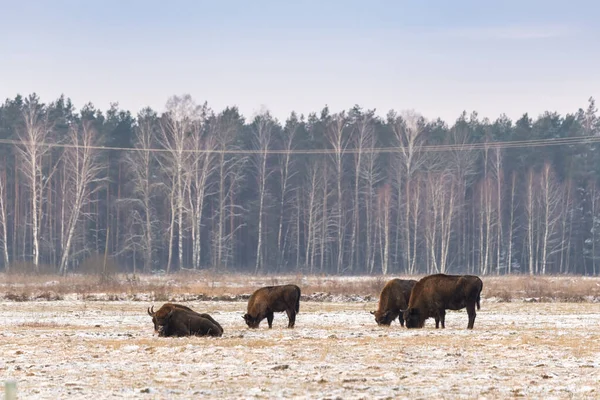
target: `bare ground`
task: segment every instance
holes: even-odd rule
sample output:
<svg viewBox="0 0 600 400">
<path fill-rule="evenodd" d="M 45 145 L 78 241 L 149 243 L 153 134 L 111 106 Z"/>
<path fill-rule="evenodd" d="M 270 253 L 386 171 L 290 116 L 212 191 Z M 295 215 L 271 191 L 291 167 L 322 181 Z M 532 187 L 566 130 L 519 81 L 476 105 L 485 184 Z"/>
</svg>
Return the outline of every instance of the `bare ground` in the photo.
<svg viewBox="0 0 600 400">
<path fill-rule="evenodd" d="M 591 399 L 600 397 L 600 305 L 593 303 L 532 303 L 519 301 L 502 303 L 483 300 L 472 332 L 466 329 L 466 312 L 447 312 L 446 330 L 435 330 L 431 319 L 423 330 L 407 330 L 395 322 L 390 328 L 378 327 L 368 311 L 377 307 L 375 302 L 326 303 L 302 302 L 295 329 L 287 329 L 286 314 L 276 314 L 273 329 L 269 330 L 264 320 L 259 330 L 249 330 L 241 317 L 245 309 L 245 302 L 187 302 L 195 310 L 211 313 L 225 328 L 222 338 L 159 338 L 153 334 L 152 323 L 145 309 L 152 303 L 139 301 L 98 301 L 64 300 L 54 301 L 0 302 L 0 320 L 3 324 L 0 340 L 0 377 L 17 380 L 19 398 L 53 399 L 164 398 L 319 398 L 500 399 L 521 397 L 531 399 Z"/>
</svg>

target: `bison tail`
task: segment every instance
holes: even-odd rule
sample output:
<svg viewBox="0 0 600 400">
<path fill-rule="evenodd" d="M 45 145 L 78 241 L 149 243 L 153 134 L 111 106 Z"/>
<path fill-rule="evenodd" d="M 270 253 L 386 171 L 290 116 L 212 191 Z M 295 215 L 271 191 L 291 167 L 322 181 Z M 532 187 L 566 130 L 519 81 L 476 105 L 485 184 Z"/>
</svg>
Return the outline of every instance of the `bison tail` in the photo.
<svg viewBox="0 0 600 400">
<path fill-rule="evenodd" d="M 297 291 L 297 297 L 295 307 L 295 312 L 298 313 L 299 311 L 300 302 L 301 292 L 300 288 L 298 286 Z"/>
</svg>

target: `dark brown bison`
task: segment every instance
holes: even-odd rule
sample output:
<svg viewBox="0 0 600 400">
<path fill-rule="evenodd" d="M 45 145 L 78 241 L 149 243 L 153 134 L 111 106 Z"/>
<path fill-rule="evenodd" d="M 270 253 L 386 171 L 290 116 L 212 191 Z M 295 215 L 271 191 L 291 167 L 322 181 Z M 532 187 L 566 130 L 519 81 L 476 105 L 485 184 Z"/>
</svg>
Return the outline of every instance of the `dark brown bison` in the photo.
<svg viewBox="0 0 600 400">
<path fill-rule="evenodd" d="M 288 328 L 294 328 L 296 315 L 299 311 L 299 304 L 301 295 L 301 291 L 299 287 L 295 285 L 282 285 L 280 286 L 270 286 L 261 288 L 255 291 L 248 300 L 247 312 L 243 317 L 247 324 L 251 328 L 258 328 L 261 321 L 266 317 L 268 322 L 269 328 L 272 328 L 272 324 L 274 316 L 274 312 L 286 312 L 289 320 Z"/>
<path fill-rule="evenodd" d="M 469 320 L 467 329 L 473 329 L 476 314 L 475 307 L 480 310 L 480 295 L 483 285 L 480 277 L 469 275 L 454 275 L 436 274 L 425 277 L 416 283 L 412 290 L 408 306 L 404 314 L 407 328 L 422 328 L 426 319 L 434 316 L 437 329 L 440 323 L 445 329 L 445 310 L 458 310 L 466 307 Z"/>
<path fill-rule="evenodd" d="M 180 304 L 172 303 L 165 303 L 155 312 L 153 308 L 148 308 L 148 313 L 152 318 L 153 323 L 155 332 L 159 332 L 160 329 L 165 323 L 166 318 L 171 311 L 175 309 L 185 310 L 196 314 L 200 316 L 209 320 L 219 328 L 222 334 L 224 331 L 220 324 L 215 320 L 208 314 L 204 313 L 198 313 L 186 306 Z"/>
<path fill-rule="evenodd" d="M 202 316 L 195 312 L 179 308 L 173 308 L 164 319 L 164 324 L 159 329 L 159 336 L 164 337 L 202 336 L 213 336 L 218 337 L 222 336 L 222 330 L 219 325 L 215 323 L 211 320 Z"/>
<path fill-rule="evenodd" d="M 404 325 L 403 311 L 407 308 L 412 288 L 418 282 L 415 280 L 410 280 L 392 279 L 385 285 L 380 294 L 378 309 L 370 312 L 375 316 L 375 320 L 378 325 L 385 325 L 389 326 L 397 317 L 402 327 Z"/>
</svg>

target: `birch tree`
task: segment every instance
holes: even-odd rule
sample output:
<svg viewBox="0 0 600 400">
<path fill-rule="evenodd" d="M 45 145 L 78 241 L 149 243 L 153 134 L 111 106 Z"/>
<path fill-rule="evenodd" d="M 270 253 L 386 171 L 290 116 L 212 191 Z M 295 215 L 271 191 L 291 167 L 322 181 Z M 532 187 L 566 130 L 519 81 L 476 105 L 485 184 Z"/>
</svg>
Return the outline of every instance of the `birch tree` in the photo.
<svg viewBox="0 0 600 400">
<path fill-rule="evenodd" d="M 375 237 L 378 232 L 377 227 L 377 195 L 376 191 L 381 182 L 384 178 L 378 161 L 379 157 L 379 153 L 372 151 L 366 151 L 362 158 L 360 174 L 361 181 L 360 190 L 360 202 L 365 205 L 364 242 L 366 268 L 369 273 L 373 273 L 375 261 Z M 376 139 L 375 135 L 368 135 L 366 143 L 367 147 L 376 148 Z"/>
<path fill-rule="evenodd" d="M 76 254 L 71 254 L 76 231 L 80 219 L 90 217 L 85 211 L 94 192 L 98 190 L 103 179 L 100 174 L 106 168 L 99 160 L 97 147 L 98 143 L 98 133 L 89 121 L 83 121 L 81 127 L 75 126 L 71 127 L 69 135 L 70 146 L 65 149 L 64 159 L 66 176 L 64 178 L 67 183 L 64 194 L 65 204 L 64 214 L 66 217 L 63 221 L 62 253 L 58 270 L 62 274 L 66 273 L 70 258 Z"/>
<path fill-rule="evenodd" d="M 483 275 L 492 272 L 492 265 L 495 259 L 496 267 L 496 273 L 499 274 L 500 265 L 501 221 L 501 164 L 498 150 L 491 149 L 486 138 L 486 141 L 483 152 L 483 174 L 477 186 L 479 217 L 479 264 Z M 493 253 L 495 249 L 496 254 Z"/>
<path fill-rule="evenodd" d="M 437 263 L 437 257 L 436 255 L 438 243 L 438 233 L 440 216 L 439 213 L 440 209 L 439 204 L 442 200 L 441 189 L 438 185 L 439 181 L 435 173 L 429 172 L 426 177 L 425 185 L 426 193 L 426 199 L 427 211 L 425 221 L 426 228 L 425 230 L 427 261 L 427 274 L 438 273 L 440 272 Z"/>
<path fill-rule="evenodd" d="M 572 193 L 573 189 L 572 181 L 570 179 L 564 183 L 564 192 L 563 205 L 562 207 L 563 211 L 561 221 L 561 242 L 565 244 L 560 254 L 560 258 L 558 272 L 561 273 L 569 273 L 569 263 L 571 247 L 572 234 L 571 230 L 573 217 L 573 197 Z"/>
<path fill-rule="evenodd" d="M 347 118 L 344 112 L 333 115 L 328 123 L 326 131 L 327 138 L 332 148 L 331 157 L 335 176 L 336 192 L 335 213 L 337 236 L 336 234 L 337 247 L 336 270 L 338 274 L 342 272 L 344 257 L 344 249 L 345 241 L 344 234 L 345 222 L 343 206 L 343 192 L 342 188 L 344 157 L 350 140 L 346 132 Z"/>
<path fill-rule="evenodd" d="M 513 237 L 515 229 L 514 223 L 515 219 L 514 215 L 516 204 L 515 206 L 516 190 L 517 172 L 513 171 L 511 178 L 510 201 L 510 208 L 509 227 L 508 225 L 509 233 L 508 231 L 509 236 L 507 242 L 507 273 L 510 274 L 512 273 L 513 241 Z"/>
<path fill-rule="evenodd" d="M 354 269 L 360 259 L 359 254 L 359 246 L 356 245 L 360 235 L 361 197 L 361 177 L 363 177 L 364 160 L 363 149 L 371 147 L 375 148 L 374 131 L 373 112 L 369 112 L 365 114 L 360 113 L 357 118 L 354 124 L 355 132 L 353 136 L 353 141 L 355 145 L 354 162 L 355 175 L 354 176 L 354 200 L 352 210 L 353 215 L 352 219 L 349 262 L 351 269 Z"/>
<path fill-rule="evenodd" d="M 161 158 L 161 164 L 168 177 L 167 182 L 170 186 L 168 191 L 170 207 L 170 217 L 168 246 L 169 250 L 167 266 L 167 273 L 170 272 L 172 261 L 172 247 L 175 236 L 175 225 L 177 229 L 178 267 L 183 268 L 184 213 L 186 200 L 185 193 L 185 168 L 186 158 L 190 154 L 186 151 L 189 142 L 188 138 L 195 126 L 201 122 L 204 110 L 194 102 L 190 95 L 173 96 L 167 101 L 166 112 L 160 120 L 160 134 L 158 140 L 161 146 L 166 150 L 166 154 Z"/>
<path fill-rule="evenodd" d="M 330 207 L 329 200 L 332 196 L 329 183 L 330 175 L 328 163 L 323 162 L 322 177 L 322 181 L 320 187 L 321 191 L 320 220 L 317 222 L 320 228 L 318 237 L 319 241 L 320 271 L 322 274 L 327 268 L 326 264 L 329 244 L 336 239 L 332 237 L 331 230 L 332 220 L 335 216 L 332 218 L 329 208 Z"/>
<path fill-rule="evenodd" d="M 298 190 L 290 187 L 290 182 L 296 173 L 294 159 L 291 154 L 294 149 L 295 139 L 300 126 L 300 123 L 294 113 L 287 122 L 285 128 L 282 132 L 281 142 L 284 153 L 279 156 L 280 199 L 277 235 L 278 262 L 281 266 L 286 260 L 285 253 L 284 233 L 283 231 L 286 208 L 290 200 L 289 198 L 291 193 Z M 297 254 L 299 254 L 299 247 L 297 246 Z M 299 240 L 299 234 L 296 239 Z M 296 224 L 298 228 L 300 224 Z"/>
<path fill-rule="evenodd" d="M 49 120 L 48 115 L 41 104 L 39 104 L 37 98 L 32 96 L 25 103 L 22 113 L 23 126 L 17 132 L 18 138 L 21 144 L 17 148 L 17 153 L 20 159 L 19 165 L 27 186 L 30 192 L 31 219 L 32 225 L 31 235 L 32 241 L 32 257 L 35 271 L 39 273 L 39 267 L 41 247 L 40 243 L 41 227 L 41 221 L 45 203 L 45 192 L 56 169 L 57 163 L 49 157 L 50 151 L 48 144 L 52 141 L 51 137 L 53 126 Z"/>
<path fill-rule="evenodd" d="M 253 123 L 253 134 L 254 148 L 257 152 L 253 160 L 256 171 L 256 175 L 258 187 L 258 201 L 259 205 L 258 212 L 258 227 L 255 270 L 256 275 L 262 267 L 264 269 L 263 240 L 263 216 L 265 208 L 265 204 L 269 179 L 272 172 L 267 167 L 267 161 L 273 135 L 273 131 L 275 123 L 269 114 L 265 113 L 256 117 Z"/>
<path fill-rule="evenodd" d="M 477 186 L 477 194 L 479 237 L 479 258 L 480 272 L 484 275 L 488 274 L 491 269 L 491 259 L 493 248 L 495 241 L 494 231 L 495 227 L 495 215 L 497 211 L 494 205 L 495 190 L 493 181 L 491 176 L 484 176 Z"/>
<path fill-rule="evenodd" d="M 421 244 L 422 240 L 420 239 L 423 233 L 423 229 L 421 226 L 423 211 L 427 210 L 427 204 L 423 204 L 426 200 L 424 201 L 422 176 L 417 174 L 412 177 L 412 181 L 410 187 L 410 191 L 404 195 L 404 198 L 410 208 L 409 216 L 409 220 L 405 222 L 409 227 L 408 234 L 413 236 L 411 240 L 410 235 L 406 243 L 413 248 L 411 248 L 411 264 L 404 264 L 404 270 L 406 274 L 413 275 L 418 273 L 417 262 L 419 254 L 418 253 L 418 249 Z"/>
<path fill-rule="evenodd" d="M 190 146 L 191 154 L 187 157 L 185 165 L 186 182 L 188 183 L 186 192 L 188 196 L 188 213 L 190 220 L 190 225 L 192 244 L 192 264 L 194 269 L 199 269 L 201 265 L 202 245 L 201 241 L 202 235 L 202 218 L 205 202 L 208 195 L 209 183 L 216 170 L 215 153 L 216 141 L 211 130 L 204 134 L 200 124 L 195 124 L 190 139 Z"/>
<path fill-rule="evenodd" d="M 429 272 L 446 273 L 448 266 L 448 259 L 456 207 L 456 180 L 454 176 L 447 172 L 429 172 L 427 175 L 427 204 L 429 208 L 428 216 L 429 222 L 427 226 L 428 249 L 432 266 Z"/>
<path fill-rule="evenodd" d="M 496 233 L 497 233 L 496 240 L 496 272 L 498 276 L 500 274 L 502 249 L 503 245 L 502 241 L 503 235 L 503 221 L 502 217 L 503 213 L 502 205 L 503 201 L 503 192 L 504 176 L 502 168 L 502 161 L 501 150 L 498 146 L 494 152 L 494 161 L 493 168 L 496 181 Z"/>
<path fill-rule="evenodd" d="M 540 194 L 540 208 L 542 212 L 542 234 L 541 267 L 541 273 L 546 274 L 549 257 L 562 249 L 563 244 L 558 239 L 558 233 L 559 223 L 562 214 L 563 188 L 557 181 L 549 163 L 545 163 L 540 174 L 539 182 Z"/>
<path fill-rule="evenodd" d="M 382 274 L 387 275 L 389 270 L 388 263 L 389 259 L 390 237 L 390 222 L 391 200 L 392 198 L 390 184 L 385 184 L 380 189 L 378 195 L 378 220 L 380 228 L 381 248 L 382 248 L 381 255 Z"/>
<path fill-rule="evenodd" d="M 129 173 L 133 197 L 125 201 L 132 203 L 134 211 L 129 215 L 132 228 L 139 225 L 141 232 L 137 237 L 139 243 L 135 241 L 137 247 L 143 260 L 143 272 L 151 272 L 156 250 L 155 243 L 157 230 L 160 224 L 154 204 L 160 189 L 161 184 L 155 171 L 156 158 L 151 149 L 155 147 L 156 137 L 154 115 L 139 115 L 138 120 L 138 125 L 135 131 L 134 151 L 127 152 L 125 159 Z"/>
<path fill-rule="evenodd" d="M 399 147 L 393 165 L 397 166 L 396 176 L 399 206 L 404 208 L 403 212 L 399 209 L 397 214 L 398 218 L 396 225 L 403 226 L 405 265 L 405 270 L 414 273 L 416 266 L 416 238 L 413 234 L 416 228 L 415 222 L 419 212 L 419 201 L 413 201 L 409 197 L 414 191 L 412 189 L 413 177 L 427 159 L 421 149 L 425 141 L 423 117 L 411 109 L 398 115 L 394 113 L 388 114 L 388 123 L 391 124 L 395 145 Z M 397 229 L 398 235 L 401 230 Z M 398 248 L 395 253 L 398 254 Z"/>
<path fill-rule="evenodd" d="M 306 207 L 304 220 L 306 225 L 305 230 L 305 263 L 312 275 L 314 273 L 315 261 L 315 256 L 320 243 L 320 236 L 321 224 L 318 223 L 319 217 L 322 213 L 321 207 L 323 206 L 323 202 L 319 202 L 320 194 L 322 190 L 323 180 L 323 166 L 321 162 L 317 162 L 309 165 L 305 183 L 302 192 L 306 198 L 305 201 Z"/>
<path fill-rule="evenodd" d="M 8 248 L 7 208 L 6 185 L 6 170 L 5 165 L 0 172 L 0 222 L 2 237 L 2 248 L 4 264 L 5 268 L 5 272 L 10 272 L 10 262 Z"/>
<path fill-rule="evenodd" d="M 232 252 L 233 240 L 237 231 L 242 225 L 235 226 L 227 231 L 226 226 L 227 219 L 232 220 L 240 216 L 245 209 L 240 205 L 234 203 L 235 190 L 244 178 L 244 173 L 243 169 L 248 160 L 246 156 L 231 153 L 241 149 L 236 143 L 238 133 L 243 122 L 236 109 L 226 109 L 211 121 L 211 129 L 215 130 L 212 134 L 215 139 L 215 150 L 217 155 L 215 171 L 216 175 L 216 198 L 213 210 L 213 221 L 215 225 L 212 232 L 211 241 L 213 268 L 217 270 L 225 266 Z"/>
<path fill-rule="evenodd" d="M 534 184 L 535 180 L 535 174 L 533 169 L 531 167 L 527 173 L 525 193 L 525 212 L 527 223 L 526 231 L 527 235 L 527 244 L 528 264 L 529 274 L 533 275 L 537 269 L 534 263 L 535 259 L 534 239 L 535 237 L 535 220 L 537 215 L 537 211 L 535 197 L 535 188 Z"/>
<path fill-rule="evenodd" d="M 457 227 L 461 232 L 458 236 L 458 247 L 462 249 L 458 254 L 458 263 L 469 263 L 468 254 L 475 254 L 474 249 L 468 249 L 468 224 L 466 223 L 469 211 L 466 207 L 470 204 L 465 201 L 468 189 L 471 187 L 476 176 L 476 172 L 475 165 L 478 158 L 479 154 L 469 148 L 472 136 L 472 126 L 477 124 L 476 115 L 473 115 L 470 122 L 467 122 L 464 114 L 450 130 L 446 144 L 452 144 L 452 149 L 444 153 L 444 159 L 447 167 L 453 174 L 455 178 L 456 190 L 456 219 L 461 223 Z"/>
</svg>

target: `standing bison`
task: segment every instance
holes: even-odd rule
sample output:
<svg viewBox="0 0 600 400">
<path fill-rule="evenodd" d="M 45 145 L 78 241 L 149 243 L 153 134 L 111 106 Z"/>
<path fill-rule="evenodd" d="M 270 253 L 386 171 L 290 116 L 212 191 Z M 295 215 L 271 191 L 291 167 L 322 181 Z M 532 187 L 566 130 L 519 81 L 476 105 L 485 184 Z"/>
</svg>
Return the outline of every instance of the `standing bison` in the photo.
<svg viewBox="0 0 600 400">
<path fill-rule="evenodd" d="M 270 286 L 261 288 L 255 291 L 248 300 L 247 312 L 243 317 L 249 328 L 258 328 L 261 321 L 266 317 L 268 322 L 269 328 L 272 328 L 272 324 L 274 316 L 274 312 L 286 312 L 289 320 L 288 328 L 294 328 L 296 315 L 299 311 L 299 304 L 301 295 L 301 291 L 299 287 L 295 285 L 283 285 L 279 286 Z"/>
<path fill-rule="evenodd" d="M 160 332 L 161 327 L 165 325 L 167 317 L 171 311 L 176 309 L 183 310 L 193 313 L 210 321 L 217 326 L 221 334 L 223 333 L 223 329 L 219 323 L 215 320 L 208 314 L 204 313 L 198 313 L 186 306 L 180 304 L 172 303 L 165 303 L 155 312 L 152 306 L 152 309 L 148 308 L 148 313 L 152 318 L 153 323 L 155 332 Z"/>
<path fill-rule="evenodd" d="M 206 318 L 195 312 L 180 308 L 173 308 L 164 319 L 164 323 L 159 329 L 159 336 L 164 337 L 202 336 L 213 336 L 218 337 L 222 336 L 223 331 L 221 327 L 210 319 Z"/>
<path fill-rule="evenodd" d="M 480 277 L 469 275 L 456 275 L 434 274 L 426 277 L 417 282 L 412 290 L 407 310 L 404 313 L 407 328 L 422 328 L 426 319 L 434 316 L 437 330 L 440 320 L 443 329 L 445 327 L 445 310 L 458 310 L 466 307 L 469 320 L 467 329 L 473 329 L 476 314 L 475 307 L 480 310 L 480 295 L 483 285 Z"/>
<path fill-rule="evenodd" d="M 397 317 L 402 327 L 404 325 L 403 311 L 407 308 L 412 288 L 418 282 L 414 280 L 410 280 L 392 279 L 385 285 L 380 294 L 378 309 L 370 312 L 375 316 L 375 320 L 378 325 L 385 325 L 389 326 Z"/>
</svg>

